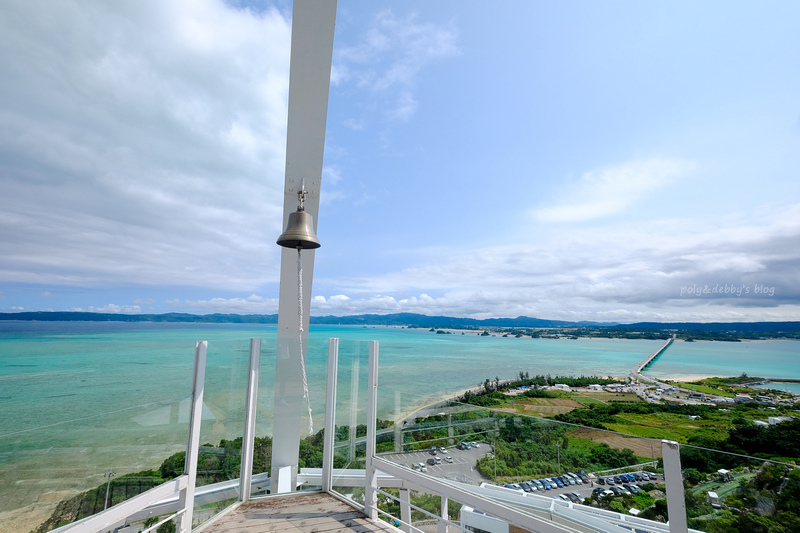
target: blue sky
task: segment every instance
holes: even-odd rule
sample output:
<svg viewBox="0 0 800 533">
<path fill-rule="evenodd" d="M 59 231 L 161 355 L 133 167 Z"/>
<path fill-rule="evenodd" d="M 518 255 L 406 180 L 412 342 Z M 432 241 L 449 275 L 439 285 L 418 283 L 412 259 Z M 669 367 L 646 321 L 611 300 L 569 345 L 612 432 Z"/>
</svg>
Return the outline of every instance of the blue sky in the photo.
<svg viewBox="0 0 800 533">
<path fill-rule="evenodd" d="M 568 320 L 635 321 L 798 320 L 800 304 L 800 73 L 798 67 L 800 12 L 795 2 L 473 2 L 378 2 L 339 0 L 319 218 L 312 315 L 409 312 L 477 317 L 528 316 Z M 0 311 L 71 310 L 114 312 L 277 313 L 281 219 L 292 4 L 285 2 L 106 2 L 85 0 L 52 4 L 10 1 L 0 7 L 0 253 Z"/>
</svg>

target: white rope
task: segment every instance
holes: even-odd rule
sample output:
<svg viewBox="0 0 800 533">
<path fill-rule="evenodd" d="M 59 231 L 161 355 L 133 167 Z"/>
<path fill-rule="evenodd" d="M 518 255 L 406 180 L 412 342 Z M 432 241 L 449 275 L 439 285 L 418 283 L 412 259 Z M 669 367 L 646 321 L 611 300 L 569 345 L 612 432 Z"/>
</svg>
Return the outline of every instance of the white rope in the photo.
<svg viewBox="0 0 800 533">
<path fill-rule="evenodd" d="M 304 398 L 307 404 L 309 423 L 309 434 L 313 436 L 313 427 L 312 410 L 310 404 L 310 400 L 307 381 L 305 363 L 305 359 L 303 355 L 303 303 L 302 280 L 302 271 L 301 250 L 298 246 L 298 257 L 297 261 L 298 269 L 298 318 L 299 324 L 298 328 L 299 334 L 299 351 L 302 376 Z"/>
</svg>

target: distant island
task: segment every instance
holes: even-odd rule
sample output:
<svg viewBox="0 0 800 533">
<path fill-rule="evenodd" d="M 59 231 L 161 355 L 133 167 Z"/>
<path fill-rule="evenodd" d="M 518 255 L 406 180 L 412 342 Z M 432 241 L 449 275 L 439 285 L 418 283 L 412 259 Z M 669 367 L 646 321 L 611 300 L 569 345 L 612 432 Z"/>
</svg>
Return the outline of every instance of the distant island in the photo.
<svg viewBox="0 0 800 533">
<path fill-rule="evenodd" d="M 776 322 L 730 322 L 700 323 L 684 322 L 674 323 L 644 322 L 629 324 L 593 322 L 589 321 L 571 322 L 530 317 L 475 319 L 462 317 L 433 316 L 411 313 L 396 313 L 387 315 L 369 314 L 345 316 L 311 316 L 310 324 L 340 325 L 391 326 L 429 329 L 433 331 L 453 329 L 476 330 L 509 336 L 522 336 L 563 338 L 592 337 L 646 339 L 666 339 L 674 334 L 679 339 L 690 341 L 700 340 L 733 341 L 773 338 L 800 339 L 800 321 Z M 86 312 L 40 312 L 0 313 L 0 320 L 31 321 L 149 322 L 168 323 L 228 323 L 251 324 L 277 324 L 279 315 L 239 314 L 213 314 L 199 315 L 184 313 L 143 314 L 94 313 Z"/>
</svg>

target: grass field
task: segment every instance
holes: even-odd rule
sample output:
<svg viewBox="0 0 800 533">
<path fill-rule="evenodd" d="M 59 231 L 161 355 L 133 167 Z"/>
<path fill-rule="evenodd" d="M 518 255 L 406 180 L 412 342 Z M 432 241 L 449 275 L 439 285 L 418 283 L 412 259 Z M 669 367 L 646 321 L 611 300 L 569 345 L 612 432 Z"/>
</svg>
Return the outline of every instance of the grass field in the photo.
<svg viewBox="0 0 800 533">
<path fill-rule="evenodd" d="M 690 436 L 700 434 L 719 440 L 724 439 L 727 435 L 727 429 L 730 425 L 729 416 L 716 416 L 712 419 L 705 419 L 691 420 L 688 416 L 674 413 L 655 413 L 644 415 L 625 413 L 616 416 L 618 423 L 604 424 L 609 430 L 651 438 L 673 440 L 685 444 Z"/>
<path fill-rule="evenodd" d="M 513 401 L 507 401 L 501 410 L 536 416 L 549 417 L 568 412 L 574 409 L 587 407 L 592 404 L 606 404 L 613 401 L 630 402 L 641 402 L 641 398 L 634 394 L 621 394 L 602 392 L 582 392 L 578 393 L 566 392 L 554 393 L 555 398 L 530 398 L 523 396 L 515 396 Z"/>
<path fill-rule="evenodd" d="M 686 390 L 693 390 L 698 392 L 726 397 L 734 397 L 735 394 L 724 390 L 695 382 L 686 383 L 676 382 L 671 384 Z"/>
</svg>

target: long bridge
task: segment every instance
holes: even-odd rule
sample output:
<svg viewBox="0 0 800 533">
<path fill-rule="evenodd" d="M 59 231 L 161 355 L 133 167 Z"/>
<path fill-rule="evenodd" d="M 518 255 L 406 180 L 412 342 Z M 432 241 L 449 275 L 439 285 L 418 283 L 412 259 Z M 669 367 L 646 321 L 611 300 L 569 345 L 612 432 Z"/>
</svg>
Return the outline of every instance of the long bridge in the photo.
<svg viewBox="0 0 800 533">
<path fill-rule="evenodd" d="M 676 336 L 674 335 L 656 350 L 649 355 L 636 366 L 631 372 L 631 377 L 641 381 L 645 381 L 656 384 L 661 384 L 657 380 L 647 377 L 642 374 L 642 371 L 653 363 L 672 343 L 675 340 Z"/>
</svg>

